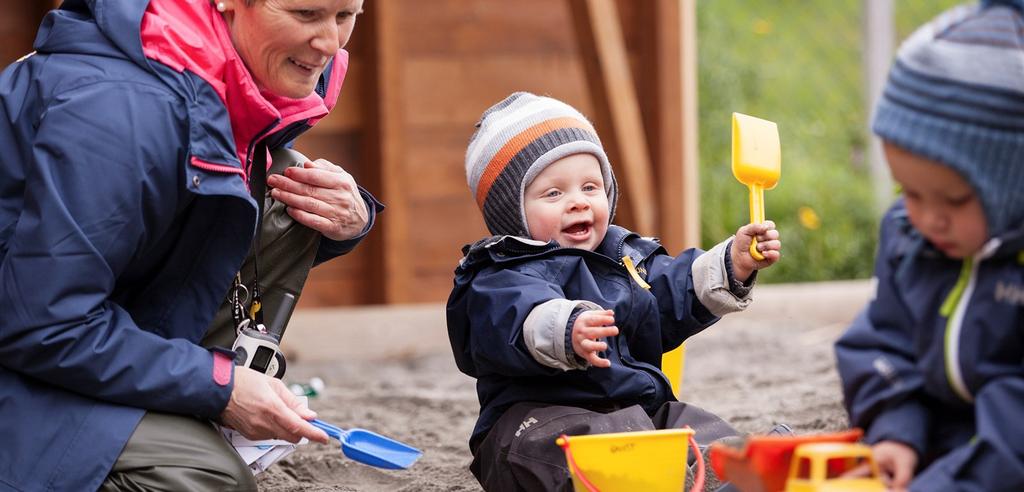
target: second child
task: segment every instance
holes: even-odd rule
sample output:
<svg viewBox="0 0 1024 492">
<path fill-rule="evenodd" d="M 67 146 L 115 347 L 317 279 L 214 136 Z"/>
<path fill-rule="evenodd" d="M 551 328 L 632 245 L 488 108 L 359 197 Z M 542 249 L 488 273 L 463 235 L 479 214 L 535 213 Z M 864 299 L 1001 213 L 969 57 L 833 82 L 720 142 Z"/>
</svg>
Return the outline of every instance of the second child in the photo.
<svg viewBox="0 0 1024 492">
<path fill-rule="evenodd" d="M 890 170 L 904 195 L 883 218 L 875 269 L 877 290 L 873 299 L 836 344 L 836 355 L 851 425 L 864 428 L 885 481 L 892 491 L 1024 491 L 1024 280 L 1024 0 L 985 1 L 953 8 L 917 30 L 900 48 L 874 116 L 873 131 L 882 139 Z"/>
</svg>

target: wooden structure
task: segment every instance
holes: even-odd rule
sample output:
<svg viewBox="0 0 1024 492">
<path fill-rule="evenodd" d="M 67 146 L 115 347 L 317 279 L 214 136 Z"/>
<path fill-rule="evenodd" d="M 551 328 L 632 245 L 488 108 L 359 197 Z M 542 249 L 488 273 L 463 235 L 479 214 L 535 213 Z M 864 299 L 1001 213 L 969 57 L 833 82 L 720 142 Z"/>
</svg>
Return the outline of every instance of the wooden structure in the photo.
<svg viewBox="0 0 1024 492">
<path fill-rule="evenodd" d="M 350 69 L 337 110 L 296 144 L 306 155 L 328 158 L 346 169 L 388 205 L 371 236 L 352 254 L 315 269 L 302 299 L 302 306 L 432 302 L 446 299 L 462 245 L 484 237 L 486 229 L 466 184 L 463 161 L 466 144 L 482 111 L 513 91 L 524 90 L 563 99 L 591 117 L 609 153 L 622 190 L 617 222 L 647 235 L 659 236 L 672 252 L 700 243 L 696 151 L 696 91 L 695 0 L 517 0 L 514 4 L 500 0 L 368 0 L 348 48 L 352 55 Z M 27 52 L 48 2 L 0 0 L 0 65 L 6 65 Z"/>
</svg>

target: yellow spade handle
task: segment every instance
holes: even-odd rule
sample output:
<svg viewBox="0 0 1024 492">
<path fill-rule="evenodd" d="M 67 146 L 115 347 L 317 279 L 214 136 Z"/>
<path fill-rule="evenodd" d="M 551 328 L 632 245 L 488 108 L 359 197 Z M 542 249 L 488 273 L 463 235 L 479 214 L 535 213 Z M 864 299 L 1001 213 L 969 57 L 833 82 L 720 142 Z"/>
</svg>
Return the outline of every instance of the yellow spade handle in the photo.
<svg viewBox="0 0 1024 492">
<path fill-rule="evenodd" d="M 759 223 L 764 222 L 764 189 L 762 185 L 758 184 L 749 184 L 749 195 L 751 223 Z M 755 260 L 760 261 L 765 260 L 765 257 L 756 249 L 757 243 L 756 239 L 752 239 L 749 250 L 750 254 Z"/>
</svg>

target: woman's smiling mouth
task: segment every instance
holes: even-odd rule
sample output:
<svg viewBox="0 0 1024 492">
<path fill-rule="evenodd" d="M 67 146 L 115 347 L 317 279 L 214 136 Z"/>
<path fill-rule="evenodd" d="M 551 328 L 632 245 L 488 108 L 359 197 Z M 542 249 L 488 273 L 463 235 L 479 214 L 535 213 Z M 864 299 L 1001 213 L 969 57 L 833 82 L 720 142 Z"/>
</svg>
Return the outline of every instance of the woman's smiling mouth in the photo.
<svg viewBox="0 0 1024 492">
<path fill-rule="evenodd" d="M 305 71 L 309 72 L 313 72 L 319 68 L 319 65 L 313 65 L 307 64 L 300 62 L 293 58 L 288 58 L 288 61 L 295 66 Z"/>
</svg>

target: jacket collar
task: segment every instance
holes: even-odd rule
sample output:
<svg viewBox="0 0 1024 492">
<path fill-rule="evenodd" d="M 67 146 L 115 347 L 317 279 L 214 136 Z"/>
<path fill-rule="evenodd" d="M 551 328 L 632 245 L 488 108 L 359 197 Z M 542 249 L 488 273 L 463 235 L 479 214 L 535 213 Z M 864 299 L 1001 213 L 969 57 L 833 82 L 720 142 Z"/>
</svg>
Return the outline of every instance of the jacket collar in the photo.
<svg viewBox="0 0 1024 492">
<path fill-rule="evenodd" d="M 656 240 L 645 241 L 636 233 L 612 224 L 598 248 L 593 252 L 575 248 L 563 248 L 554 241 L 544 242 L 516 236 L 490 236 L 470 245 L 465 245 L 462 250 L 464 256 L 460 262 L 459 269 L 471 269 L 490 262 L 499 263 L 546 255 L 555 251 L 582 256 L 599 255 L 619 264 L 624 256 L 630 256 L 637 265 L 653 253 L 664 250 Z"/>
<path fill-rule="evenodd" d="M 213 87 L 227 108 L 230 118 L 235 146 L 240 162 L 246 163 L 248 150 L 254 140 L 278 131 L 296 122 L 307 121 L 311 125 L 325 116 L 335 105 L 348 64 L 348 52 L 340 49 L 324 76 L 328 80 L 322 94 L 314 93 L 304 98 L 295 99 L 278 96 L 260 89 L 233 46 L 226 22 L 208 0 L 151 0 L 138 25 L 141 49 L 147 60 L 157 61 L 179 72 L 187 70 L 197 75 Z M 108 4 L 120 2 L 93 0 L 97 3 Z"/>
<path fill-rule="evenodd" d="M 630 256 L 633 262 L 638 265 L 653 253 L 665 251 L 655 237 L 645 241 L 639 234 L 616 225 L 610 225 L 604 240 L 595 251 L 620 263 L 624 256 Z"/>
</svg>

